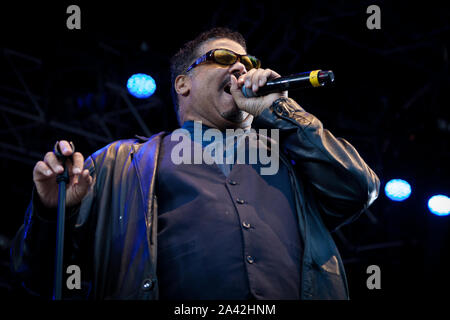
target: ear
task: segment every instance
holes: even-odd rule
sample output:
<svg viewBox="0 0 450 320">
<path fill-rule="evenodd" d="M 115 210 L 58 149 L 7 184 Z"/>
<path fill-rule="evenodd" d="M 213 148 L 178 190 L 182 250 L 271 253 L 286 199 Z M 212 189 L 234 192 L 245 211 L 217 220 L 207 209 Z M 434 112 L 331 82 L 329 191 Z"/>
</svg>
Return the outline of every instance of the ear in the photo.
<svg viewBox="0 0 450 320">
<path fill-rule="evenodd" d="M 189 94 L 191 87 L 191 81 L 189 76 L 185 75 L 178 75 L 175 80 L 174 88 L 177 93 L 183 96 L 187 96 Z"/>
</svg>

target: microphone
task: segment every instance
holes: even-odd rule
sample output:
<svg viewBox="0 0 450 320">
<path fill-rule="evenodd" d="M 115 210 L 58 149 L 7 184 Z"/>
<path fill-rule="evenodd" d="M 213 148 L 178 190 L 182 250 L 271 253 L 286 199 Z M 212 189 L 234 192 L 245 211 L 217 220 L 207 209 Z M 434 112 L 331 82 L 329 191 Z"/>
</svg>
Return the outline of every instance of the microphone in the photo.
<svg viewBox="0 0 450 320">
<path fill-rule="evenodd" d="M 246 98 L 262 96 L 272 93 L 277 92 L 281 92 L 290 89 L 300 89 L 305 88 L 318 87 L 328 85 L 334 82 L 334 74 L 331 70 L 327 71 L 317 70 L 312 71 L 299 73 L 283 77 L 268 81 L 264 86 L 260 87 L 256 93 L 253 92 L 251 88 L 246 88 L 245 85 L 242 88 L 242 92 Z"/>
</svg>

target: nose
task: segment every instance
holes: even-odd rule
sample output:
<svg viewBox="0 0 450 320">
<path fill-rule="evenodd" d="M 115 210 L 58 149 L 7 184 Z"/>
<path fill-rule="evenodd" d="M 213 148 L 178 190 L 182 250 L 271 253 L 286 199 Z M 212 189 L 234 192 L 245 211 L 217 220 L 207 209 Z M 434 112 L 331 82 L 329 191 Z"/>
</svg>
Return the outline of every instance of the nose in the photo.
<svg viewBox="0 0 450 320">
<path fill-rule="evenodd" d="M 240 60 L 238 60 L 229 68 L 229 72 L 230 74 L 241 75 L 247 73 L 247 71 L 244 65 L 245 64 L 242 64 Z"/>
</svg>

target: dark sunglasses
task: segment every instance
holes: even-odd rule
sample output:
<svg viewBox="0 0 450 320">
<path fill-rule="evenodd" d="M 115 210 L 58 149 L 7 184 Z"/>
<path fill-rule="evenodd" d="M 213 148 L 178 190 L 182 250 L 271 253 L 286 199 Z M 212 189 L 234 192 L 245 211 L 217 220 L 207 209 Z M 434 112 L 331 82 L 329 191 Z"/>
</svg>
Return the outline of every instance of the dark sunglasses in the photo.
<svg viewBox="0 0 450 320">
<path fill-rule="evenodd" d="M 234 52 L 230 50 L 221 48 L 219 49 L 214 49 L 209 51 L 197 59 L 185 72 L 188 72 L 195 67 L 204 62 L 208 61 L 212 61 L 219 64 L 224 65 L 232 65 L 239 60 L 245 67 L 247 71 L 254 68 L 259 68 L 261 64 L 260 60 L 253 56 L 249 55 L 241 55 Z"/>
</svg>

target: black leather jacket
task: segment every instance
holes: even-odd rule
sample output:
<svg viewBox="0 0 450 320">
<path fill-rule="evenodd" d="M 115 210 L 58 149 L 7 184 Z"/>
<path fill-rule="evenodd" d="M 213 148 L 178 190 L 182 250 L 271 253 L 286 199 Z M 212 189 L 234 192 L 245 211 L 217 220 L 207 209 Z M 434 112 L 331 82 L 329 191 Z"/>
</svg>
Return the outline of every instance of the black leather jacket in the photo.
<svg viewBox="0 0 450 320">
<path fill-rule="evenodd" d="M 155 190 L 155 180 L 161 140 L 165 133 L 159 133 L 148 139 L 136 139 L 116 141 L 91 155 L 85 163 L 95 180 L 95 185 L 77 208 L 68 208 L 65 233 L 64 265 L 76 264 L 81 268 L 82 290 L 65 291 L 65 296 L 99 299 L 158 299 L 158 281 L 156 276 L 158 199 Z M 254 128 L 280 129 L 281 148 L 284 152 L 281 159 L 289 168 L 291 183 L 295 191 L 295 200 L 300 230 L 304 245 L 301 275 L 302 283 L 302 299 L 349 299 L 344 266 L 330 232 L 346 223 L 353 221 L 378 197 L 379 179 L 361 158 L 353 146 L 343 139 L 335 138 L 316 117 L 306 112 L 291 98 L 281 98 L 254 120 Z M 56 229 L 55 212 L 45 211 L 33 191 L 33 198 L 26 214 L 24 224 L 18 231 L 11 250 L 12 268 L 23 280 L 23 285 L 31 291 L 46 296 L 51 296 Z"/>
</svg>

